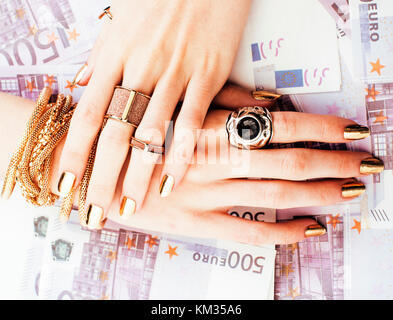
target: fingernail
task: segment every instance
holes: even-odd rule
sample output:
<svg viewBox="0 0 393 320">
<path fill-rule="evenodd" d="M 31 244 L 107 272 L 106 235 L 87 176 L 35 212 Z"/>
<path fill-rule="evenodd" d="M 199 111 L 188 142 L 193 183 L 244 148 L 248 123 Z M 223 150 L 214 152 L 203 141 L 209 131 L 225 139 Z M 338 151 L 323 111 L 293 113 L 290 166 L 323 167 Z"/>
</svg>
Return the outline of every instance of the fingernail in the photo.
<svg viewBox="0 0 393 320">
<path fill-rule="evenodd" d="M 58 190 L 59 194 L 63 197 L 67 196 L 74 186 L 75 180 L 76 180 L 76 176 L 73 174 L 69 172 L 63 172 L 59 180 L 58 185 Z"/>
<path fill-rule="evenodd" d="M 78 84 L 83 78 L 87 70 L 87 68 L 88 66 L 86 62 L 79 70 L 75 76 L 72 82 L 72 85 Z"/>
<path fill-rule="evenodd" d="M 305 232 L 305 236 L 306 238 L 320 236 L 325 234 L 326 232 L 326 228 L 318 224 L 316 224 L 308 226 Z"/>
<path fill-rule="evenodd" d="M 360 173 L 363 174 L 373 174 L 382 172 L 384 169 L 384 165 L 383 161 L 377 158 L 373 157 L 369 157 L 361 161 L 360 169 Z"/>
<path fill-rule="evenodd" d="M 102 227 L 101 221 L 102 219 L 103 214 L 103 210 L 101 207 L 94 205 L 90 204 L 88 209 L 86 221 L 86 224 L 89 229 L 98 229 Z"/>
<path fill-rule="evenodd" d="M 66 224 L 69 220 L 69 217 L 65 215 L 59 215 L 59 219 L 62 224 Z"/>
<path fill-rule="evenodd" d="M 357 197 L 364 193 L 366 189 L 365 185 L 363 183 L 359 182 L 349 182 L 351 183 L 347 183 L 342 186 L 342 197 L 345 198 L 350 198 Z"/>
<path fill-rule="evenodd" d="M 254 91 L 253 90 L 252 95 L 255 100 L 264 100 L 273 101 L 282 96 L 279 94 L 274 93 L 266 91 Z"/>
<path fill-rule="evenodd" d="M 129 198 L 125 197 L 123 197 L 120 208 L 120 212 L 119 213 L 121 217 L 125 220 L 129 219 L 135 212 L 136 206 L 136 202 L 133 200 Z"/>
<path fill-rule="evenodd" d="M 353 140 L 358 140 L 363 139 L 369 136 L 370 135 L 370 131 L 368 127 L 359 125 L 350 125 L 344 128 L 344 139 Z"/>
<path fill-rule="evenodd" d="M 173 189 L 174 183 L 174 178 L 170 175 L 166 174 L 163 178 L 160 185 L 160 193 L 161 197 L 165 197 L 169 196 Z"/>
</svg>

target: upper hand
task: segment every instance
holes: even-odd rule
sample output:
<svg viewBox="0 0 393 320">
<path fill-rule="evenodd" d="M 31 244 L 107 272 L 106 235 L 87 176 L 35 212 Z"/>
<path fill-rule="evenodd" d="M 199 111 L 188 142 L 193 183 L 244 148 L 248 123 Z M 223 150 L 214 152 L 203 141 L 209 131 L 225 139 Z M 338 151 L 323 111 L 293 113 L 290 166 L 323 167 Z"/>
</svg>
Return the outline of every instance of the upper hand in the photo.
<svg viewBox="0 0 393 320">
<path fill-rule="evenodd" d="M 185 100 L 174 126 L 174 139 L 169 151 L 173 161 L 167 162 L 162 170 L 162 177 L 166 175 L 173 177 L 175 187 L 180 183 L 192 158 L 198 134 L 197 130 L 201 128 L 210 103 L 228 78 L 247 17 L 250 0 L 189 0 L 149 0 L 145 1 L 127 0 L 114 0 L 110 9 L 114 20 L 105 19 L 103 28 L 89 59 L 86 74 L 78 84 L 88 84 L 73 117 L 62 155 L 59 173 L 67 172 L 75 178 L 73 187 L 79 184 L 85 170 L 90 150 L 100 129 L 115 86 L 119 84 L 145 94 L 152 96 L 141 123 L 134 133 L 136 138 L 154 145 L 163 145 L 165 139 L 167 122 L 171 120 L 176 106 L 179 100 Z M 132 128 L 126 124 L 109 119 L 100 136 L 97 152 L 86 203 L 101 208 L 105 215 L 113 197 L 120 172 L 124 164 L 129 166 L 122 185 L 122 195 L 133 200 L 137 209 L 142 207 L 158 157 L 151 155 L 151 161 L 147 161 L 142 151 L 134 148 L 129 163 L 126 164 Z M 104 171 L 109 165 L 111 170 Z"/>
</svg>

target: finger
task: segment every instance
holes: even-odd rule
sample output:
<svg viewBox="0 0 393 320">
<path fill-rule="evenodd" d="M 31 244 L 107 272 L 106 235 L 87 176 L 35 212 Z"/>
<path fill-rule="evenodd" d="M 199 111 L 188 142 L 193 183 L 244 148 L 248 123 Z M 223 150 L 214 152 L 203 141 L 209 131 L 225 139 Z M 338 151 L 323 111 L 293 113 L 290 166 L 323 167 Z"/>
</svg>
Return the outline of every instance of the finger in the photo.
<svg viewBox="0 0 393 320">
<path fill-rule="evenodd" d="M 382 161 L 365 152 L 336 151 L 299 148 L 294 148 L 255 150 L 252 151 L 230 148 L 226 155 L 222 156 L 214 163 L 209 164 L 209 179 L 252 178 L 261 178 L 295 180 L 303 180 L 321 178 L 348 178 L 377 173 L 383 171 L 384 167 Z M 193 176 L 197 175 L 202 168 L 197 168 Z"/>
<path fill-rule="evenodd" d="M 283 143 L 301 141 L 317 141 L 329 143 L 346 143 L 352 140 L 364 139 L 370 135 L 370 131 L 367 127 L 359 125 L 355 122 L 351 120 L 339 117 L 328 115 L 310 114 L 298 112 L 272 112 L 273 122 L 273 133 L 272 143 Z"/>
<path fill-rule="evenodd" d="M 76 74 L 72 82 L 74 84 L 81 86 L 86 86 L 89 82 L 93 73 L 96 64 L 103 47 L 107 38 L 110 33 L 110 21 L 105 21 L 99 34 L 97 38 L 94 43 L 93 47 L 89 55 L 87 62 L 81 66 L 79 70 Z"/>
<path fill-rule="evenodd" d="M 60 176 L 58 190 L 62 196 L 68 194 L 71 189 L 79 184 L 83 175 L 92 145 L 102 125 L 104 116 L 111 99 L 115 85 L 117 84 L 121 76 L 120 67 L 115 63 L 116 59 L 103 60 L 99 65 L 104 67 L 96 68 L 90 81 L 89 85 L 86 89 L 74 113 L 67 136 L 64 148 L 63 148 L 60 166 Z"/>
<path fill-rule="evenodd" d="M 141 122 L 135 132 L 135 138 L 144 142 L 158 146 L 163 146 L 169 122 L 182 92 L 183 82 L 176 78 L 176 73 L 172 73 L 164 76 L 159 80 L 155 88 L 147 109 Z M 130 160 L 124 181 L 123 186 L 122 205 L 120 209 L 120 214 L 124 219 L 128 219 L 136 210 L 141 208 L 148 189 L 155 165 L 162 156 L 134 148 L 133 147 Z"/>
<path fill-rule="evenodd" d="M 298 219 L 286 222 L 276 223 L 258 222 L 231 216 L 222 212 L 216 212 L 214 213 L 204 213 L 195 217 L 188 230 L 187 236 L 196 237 L 216 238 L 254 245 L 279 244 L 292 244 L 303 240 L 311 236 L 323 236 L 326 232 L 326 228 L 310 218 L 306 218 Z"/>
<path fill-rule="evenodd" d="M 198 198 L 201 204 L 201 209 L 224 208 L 228 210 L 234 206 L 240 206 L 263 207 L 281 209 L 296 208 L 314 206 L 324 206 L 350 200 L 361 195 L 365 192 L 365 188 L 364 184 L 353 179 L 334 179 L 318 181 L 300 182 L 281 180 L 250 180 L 237 179 L 213 184 L 209 190 L 198 190 Z M 202 204 L 208 204 L 209 207 L 204 208 Z M 236 190 L 235 195 L 233 190 Z"/>
<path fill-rule="evenodd" d="M 369 136 L 370 132 L 368 128 L 357 124 L 351 120 L 335 116 L 314 114 L 295 112 L 271 112 L 273 123 L 273 130 L 272 143 L 286 143 L 302 141 L 316 141 L 330 143 L 347 143 L 352 140 L 363 139 Z M 225 128 L 225 123 L 231 111 L 222 110 L 213 110 L 207 119 L 204 127 L 210 129 L 220 129 Z"/>
<path fill-rule="evenodd" d="M 197 77 L 193 77 L 189 82 L 182 108 L 176 120 L 172 144 L 165 162 L 161 177 L 160 194 L 163 197 L 167 197 L 171 192 L 181 181 L 184 176 L 187 169 L 193 158 L 195 146 L 198 139 L 199 132 L 203 125 L 207 111 L 215 93 L 211 92 L 211 88 L 204 80 Z"/>
<path fill-rule="evenodd" d="M 106 216 L 109 208 L 114 197 L 116 187 L 119 177 L 121 171 L 128 154 L 129 148 L 129 144 L 133 129 L 129 124 L 118 121 L 109 118 L 106 124 L 100 135 L 97 146 L 97 150 L 93 169 L 86 198 L 86 204 L 91 212 L 95 212 L 99 219 L 90 219 L 86 223 L 89 228 L 96 229 L 99 227 L 96 223 L 97 221 L 101 222 Z"/>
</svg>

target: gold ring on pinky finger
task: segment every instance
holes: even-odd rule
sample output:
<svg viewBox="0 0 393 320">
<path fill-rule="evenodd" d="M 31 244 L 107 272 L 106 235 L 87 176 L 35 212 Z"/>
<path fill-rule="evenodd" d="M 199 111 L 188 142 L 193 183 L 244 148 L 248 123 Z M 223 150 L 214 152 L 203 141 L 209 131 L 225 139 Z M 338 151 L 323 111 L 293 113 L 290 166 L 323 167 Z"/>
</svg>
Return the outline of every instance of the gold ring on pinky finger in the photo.
<svg viewBox="0 0 393 320">
<path fill-rule="evenodd" d="M 142 150 L 146 152 L 149 152 L 157 154 L 164 154 L 165 152 L 165 148 L 161 146 L 157 146 L 155 145 L 149 144 L 141 140 L 137 139 L 134 137 L 131 138 L 130 146 L 137 149 Z"/>
<path fill-rule="evenodd" d="M 110 11 L 110 6 L 108 6 L 108 8 L 107 6 L 99 16 L 98 18 L 101 19 L 106 15 L 111 21 L 113 18 L 113 17 Z"/>
</svg>

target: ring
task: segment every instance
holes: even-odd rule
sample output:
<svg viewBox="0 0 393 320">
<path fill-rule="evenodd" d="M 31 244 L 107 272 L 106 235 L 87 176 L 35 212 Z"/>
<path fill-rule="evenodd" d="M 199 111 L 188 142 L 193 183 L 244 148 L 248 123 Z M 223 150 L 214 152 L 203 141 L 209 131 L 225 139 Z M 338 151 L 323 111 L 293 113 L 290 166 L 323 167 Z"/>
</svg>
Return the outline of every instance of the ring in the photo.
<svg viewBox="0 0 393 320">
<path fill-rule="evenodd" d="M 102 19 L 106 14 L 111 21 L 113 19 L 113 17 L 110 11 L 110 6 L 109 6 L 105 8 L 101 14 L 100 14 L 98 18 L 101 19 Z"/>
<path fill-rule="evenodd" d="M 134 127 L 134 132 L 142 120 L 144 114 L 150 101 L 150 97 L 144 94 L 128 88 L 121 86 L 116 86 L 109 106 L 106 114 L 105 118 L 109 118 L 127 123 Z"/>
<path fill-rule="evenodd" d="M 241 149 L 259 149 L 269 144 L 273 135 L 273 126 L 272 117 L 269 111 L 263 107 L 255 106 L 253 107 L 243 107 L 231 113 L 228 117 L 226 124 L 226 128 L 230 144 Z"/>
<path fill-rule="evenodd" d="M 134 137 L 131 138 L 130 146 L 144 151 L 158 154 L 164 154 L 165 152 L 165 148 L 161 146 L 157 146 L 155 145 L 149 144 Z"/>
</svg>

